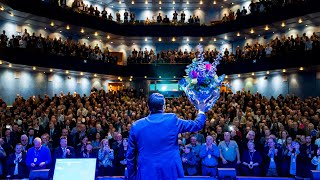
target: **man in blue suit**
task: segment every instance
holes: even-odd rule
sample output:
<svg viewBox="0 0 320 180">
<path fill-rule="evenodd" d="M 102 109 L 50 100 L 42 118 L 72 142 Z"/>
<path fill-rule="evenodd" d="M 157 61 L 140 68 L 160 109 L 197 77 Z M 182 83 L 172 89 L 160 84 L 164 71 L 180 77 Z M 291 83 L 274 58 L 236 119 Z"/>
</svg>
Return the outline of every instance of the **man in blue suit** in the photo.
<svg viewBox="0 0 320 180">
<path fill-rule="evenodd" d="M 131 180 L 175 180 L 184 176 L 184 173 L 182 163 L 179 152 L 178 141 L 178 134 L 190 131 L 193 132 L 202 129 L 206 119 L 205 112 L 205 104 L 199 104 L 199 111 L 196 120 L 185 120 L 179 119 L 174 113 L 164 113 L 165 105 L 165 101 L 164 96 L 158 93 L 154 93 L 149 97 L 148 106 L 150 113 L 150 115 L 135 122 L 132 126 L 130 131 L 127 158 L 128 178 Z"/>
</svg>

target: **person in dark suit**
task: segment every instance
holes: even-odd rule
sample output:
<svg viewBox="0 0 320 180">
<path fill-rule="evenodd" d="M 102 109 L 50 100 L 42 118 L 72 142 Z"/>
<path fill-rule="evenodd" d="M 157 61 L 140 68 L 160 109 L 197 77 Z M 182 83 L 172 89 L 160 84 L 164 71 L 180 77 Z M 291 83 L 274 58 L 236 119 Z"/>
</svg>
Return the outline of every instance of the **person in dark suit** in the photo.
<svg viewBox="0 0 320 180">
<path fill-rule="evenodd" d="M 64 158 L 62 159 L 69 158 L 73 158 L 77 157 L 75 155 L 75 151 L 73 147 L 69 146 L 67 146 L 67 137 L 63 136 L 60 139 L 60 147 L 55 148 L 54 153 L 54 157 L 55 161 L 57 159 Z"/>
<path fill-rule="evenodd" d="M 27 178 L 28 176 L 26 162 L 26 154 L 23 150 L 21 142 L 15 145 L 15 153 L 10 154 L 8 158 L 6 163 L 7 173 L 7 178 L 14 179 L 20 179 Z"/>
<path fill-rule="evenodd" d="M 2 146 L 6 153 L 9 154 L 13 153 L 14 152 L 13 148 L 16 143 L 16 141 L 10 129 L 6 129 L 5 132 L 5 137 L 3 137 L 4 143 Z"/>
<path fill-rule="evenodd" d="M 135 122 L 132 126 L 130 131 L 127 158 L 128 178 L 131 179 L 147 180 L 151 179 L 155 180 L 170 179 L 177 179 L 184 176 L 184 173 L 180 156 L 178 144 L 178 134 L 189 131 L 194 132 L 202 129 L 206 121 L 205 109 L 206 105 L 203 103 L 198 105 L 199 111 L 196 120 L 183 120 L 179 118 L 174 114 L 170 113 L 164 113 L 165 105 L 165 101 L 164 96 L 158 93 L 154 93 L 149 97 L 148 106 L 150 113 L 150 115 Z"/>
<path fill-rule="evenodd" d="M 50 122 L 49 125 L 49 134 L 50 140 L 48 141 L 52 142 L 53 148 L 55 148 L 59 146 L 59 142 L 60 132 L 59 130 L 55 128 L 55 126 L 53 122 Z"/>
</svg>

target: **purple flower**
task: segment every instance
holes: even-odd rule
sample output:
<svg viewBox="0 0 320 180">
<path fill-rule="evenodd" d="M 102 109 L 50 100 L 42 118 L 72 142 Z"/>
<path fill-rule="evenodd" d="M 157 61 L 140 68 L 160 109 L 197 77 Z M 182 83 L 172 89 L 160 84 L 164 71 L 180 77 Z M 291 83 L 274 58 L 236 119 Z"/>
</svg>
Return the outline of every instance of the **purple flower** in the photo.
<svg viewBox="0 0 320 180">
<path fill-rule="evenodd" d="M 205 66 L 207 71 L 210 71 L 211 67 L 211 64 L 206 64 Z"/>
<path fill-rule="evenodd" d="M 194 79 L 198 77 L 198 75 L 196 71 L 194 70 L 192 70 L 190 76 L 191 74 L 191 78 Z"/>
</svg>

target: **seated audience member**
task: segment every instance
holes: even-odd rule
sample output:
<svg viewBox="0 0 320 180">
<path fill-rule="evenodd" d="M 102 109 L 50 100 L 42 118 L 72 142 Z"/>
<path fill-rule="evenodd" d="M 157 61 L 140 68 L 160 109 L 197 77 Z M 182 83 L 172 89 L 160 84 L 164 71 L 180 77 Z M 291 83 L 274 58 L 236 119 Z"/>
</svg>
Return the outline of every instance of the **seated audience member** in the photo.
<svg viewBox="0 0 320 180">
<path fill-rule="evenodd" d="M 22 146 L 19 142 L 15 147 L 15 153 L 10 154 L 6 162 L 7 174 L 7 178 L 14 179 L 20 179 L 27 178 L 28 176 L 28 170 L 26 164 L 26 151 L 25 153 L 22 149 Z"/>
<path fill-rule="evenodd" d="M 185 146 L 183 149 L 184 153 L 181 155 L 182 163 L 185 175 L 192 176 L 197 174 L 197 165 L 195 153 L 191 152 L 191 147 L 189 146 Z"/>
<path fill-rule="evenodd" d="M 81 143 L 77 145 L 75 150 L 76 152 L 76 156 L 78 157 L 82 157 L 82 151 L 83 153 L 86 148 L 86 146 L 88 142 L 88 137 L 84 136 L 86 137 L 82 137 Z"/>
<path fill-rule="evenodd" d="M 247 144 L 248 144 L 248 150 L 245 150 L 243 154 L 241 155 L 242 161 L 241 159 L 242 163 L 241 174 L 245 176 L 261 176 L 262 158 L 261 154 L 257 151 L 255 149 L 255 145 L 254 143 L 249 141 Z"/>
<path fill-rule="evenodd" d="M 114 152 L 110 147 L 107 139 L 103 139 L 101 142 L 100 148 L 98 152 L 98 158 L 99 164 L 98 162 L 99 174 L 102 176 L 112 176 L 114 172 L 114 162 L 113 164 L 114 156 Z"/>
<path fill-rule="evenodd" d="M 281 164 L 280 164 L 282 157 L 282 152 L 281 148 L 277 147 L 276 148 L 276 143 L 275 139 L 271 138 L 270 137 L 267 141 L 268 145 L 269 146 L 264 149 L 263 159 L 264 165 L 264 173 L 266 176 L 277 177 L 281 170 Z"/>
<path fill-rule="evenodd" d="M 216 144 L 213 143 L 213 137 L 211 136 L 207 136 L 206 139 L 206 143 L 203 145 L 202 146 L 200 152 L 200 157 L 202 160 L 202 175 L 204 176 L 208 176 L 215 177 L 217 174 L 218 158 L 219 160 L 220 154 L 219 149 Z"/>
<path fill-rule="evenodd" d="M 74 158 L 76 157 L 74 148 L 70 146 L 67 145 L 67 137 L 63 136 L 60 139 L 60 147 L 55 148 L 54 153 L 54 159 L 58 159 L 63 158 L 61 159 L 70 158 Z"/>
<path fill-rule="evenodd" d="M 49 135 L 46 133 L 41 136 L 42 144 L 44 146 L 48 147 L 52 153 L 53 149 L 52 144 L 53 143 L 49 142 Z"/>
<path fill-rule="evenodd" d="M 44 169 L 48 168 L 51 163 L 51 154 L 49 148 L 46 147 L 41 145 L 41 139 L 39 138 L 35 138 L 34 141 L 34 147 L 32 147 L 28 150 L 26 160 L 26 164 L 29 168 L 31 170 L 35 170 Z"/>
</svg>

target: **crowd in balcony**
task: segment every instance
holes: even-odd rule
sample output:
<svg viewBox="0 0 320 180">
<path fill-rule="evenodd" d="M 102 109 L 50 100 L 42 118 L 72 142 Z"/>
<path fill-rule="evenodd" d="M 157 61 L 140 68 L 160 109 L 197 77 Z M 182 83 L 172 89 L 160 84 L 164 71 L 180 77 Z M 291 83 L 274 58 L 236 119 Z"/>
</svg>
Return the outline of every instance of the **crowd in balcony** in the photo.
<svg viewBox="0 0 320 180">
<path fill-rule="evenodd" d="M 96 7 L 84 3 L 83 0 L 74 0 L 72 4 L 71 9 L 77 12 L 86 14 L 98 17 L 104 19 L 102 20 L 115 21 L 121 23 L 138 23 L 142 20 L 146 25 L 151 24 L 200 24 L 200 23 L 200 19 L 197 15 L 193 14 L 186 20 L 186 15 L 183 10 L 180 12 L 175 11 L 173 14 L 173 18 L 171 19 L 168 18 L 168 15 L 155 15 L 150 18 L 146 16 L 146 19 L 141 19 L 137 21 L 134 11 L 128 12 L 127 10 L 122 14 L 118 11 L 114 14 L 106 12 L 106 5 L 101 11 Z M 213 20 L 213 22 L 223 22 L 235 20 L 247 15 L 251 14 L 252 15 L 256 15 L 262 13 L 270 12 L 274 9 L 293 4 L 302 3 L 306 3 L 305 1 L 295 0 L 285 1 L 281 0 L 269 1 L 264 0 L 256 1 L 252 0 L 249 6 L 248 11 L 244 6 L 243 9 L 238 9 L 235 13 L 230 9 L 229 15 L 225 14 L 222 19 L 218 20 Z M 52 1 L 47 1 L 47 5 L 48 4 L 55 6 L 59 6 L 63 8 L 68 8 L 65 0 L 54 0 Z M 201 22 L 203 25 L 207 22 Z M 180 17 L 178 20 L 178 15 Z"/>
<path fill-rule="evenodd" d="M 298 34 L 296 35 L 277 37 L 264 44 L 257 42 L 253 44 L 248 43 L 243 47 L 237 46 L 233 51 L 226 48 L 222 51 L 216 49 L 208 49 L 204 51 L 204 59 L 212 62 L 220 53 L 223 56 L 222 63 L 233 63 L 251 60 L 259 60 L 261 59 L 279 55 L 284 55 L 292 52 L 309 53 L 313 50 L 320 50 L 320 40 L 318 35 L 314 32 L 309 38 L 305 33 L 301 36 Z M 0 35 L 0 48 L 18 48 L 39 49 L 46 53 L 50 53 L 62 56 L 74 56 L 93 61 L 113 64 L 117 64 L 118 58 L 112 55 L 111 50 L 107 47 L 103 50 L 97 45 L 93 47 L 85 43 L 81 43 L 70 39 L 63 40 L 60 38 L 56 38 L 42 37 L 42 35 L 36 36 L 34 32 L 32 35 L 26 30 L 20 35 L 12 35 L 10 39 L 8 37 L 5 31 Z M 144 50 L 140 49 L 133 49 L 131 53 L 127 58 L 127 64 L 143 63 L 147 63 L 151 64 L 156 63 L 190 63 L 199 53 L 198 49 L 185 50 L 171 49 L 158 52 L 152 49 L 145 48 Z"/>
<path fill-rule="evenodd" d="M 243 61 L 254 60 L 259 60 L 261 59 L 279 55 L 284 55 L 293 52 L 306 53 L 310 53 L 314 50 L 315 51 L 320 49 L 320 40 L 318 35 L 314 33 L 309 37 L 304 33 L 301 37 L 298 33 L 296 36 L 292 35 L 287 37 L 284 34 L 281 38 L 277 37 L 264 44 L 257 42 L 252 44 L 247 43 L 244 47 L 237 46 L 234 51 L 234 52 L 225 47 L 224 51 L 218 51 L 216 48 L 211 50 L 209 49 L 205 50 L 204 55 L 204 59 L 211 62 L 220 54 L 223 56 L 222 63 L 234 63 Z M 140 48 L 140 50 L 133 49 L 133 50 L 130 56 L 128 56 L 127 64 L 142 63 L 190 63 L 196 56 L 197 58 L 200 51 L 191 49 L 191 51 L 178 49 L 163 51 L 156 53 L 154 50 L 150 49 L 150 53 L 146 47 L 144 51 Z"/>
<path fill-rule="evenodd" d="M 126 167 L 126 154 L 128 147 L 128 138 L 132 124 L 139 119 L 149 115 L 146 97 L 143 92 L 130 89 L 115 92 L 92 88 L 90 94 L 81 96 L 75 92 L 66 94 L 62 93 L 51 97 L 47 95 L 32 96 L 27 98 L 17 95 L 11 107 L 0 98 L 1 137 L 0 142 L 0 173 L 3 177 L 20 178 L 28 177 L 29 170 L 49 168 L 53 169 L 56 159 L 67 158 L 97 158 L 97 176 L 114 175 L 123 175 Z M 267 98 L 261 94 L 243 90 L 236 93 L 224 92 L 213 108 L 206 113 L 207 117 L 203 130 L 193 133 L 181 133 L 177 138 L 185 175 L 195 175 L 216 176 L 216 167 L 237 168 L 237 175 L 254 176 L 293 177 L 298 176 L 304 178 L 310 177 L 310 170 L 319 169 L 320 145 L 319 131 L 320 101 L 320 97 L 311 97 L 304 99 L 291 95 Z M 183 119 L 195 119 L 197 111 L 191 104 L 185 95 L 175 98 L 166 99 L 166 112 L 173 112 Z"/>
<path fill-rule="evenodd" d="M 5 29 L 0 36 L 0 48 L 7 48 L 38 49 L 45 53 L 54 54 L 60 56 L 73 56 L 82 58 L 87 60 L 112 64 L 117 64 L 118 60 L 117 56 L 112 55 L 112 54 L 108 47 L 101 49 L 97 44 L 93 47 L 84 43 L 67 38 L 63 41 L 61 37 L 59 38 L 50 38 L 48 35 L 46 38 L 41 35 L 37 36 L 33 32 L 31 36 L 26 28 L 23 33 L 18 35 L 12 35 L 10 39 L 7 35 Z"/>
</svg>

